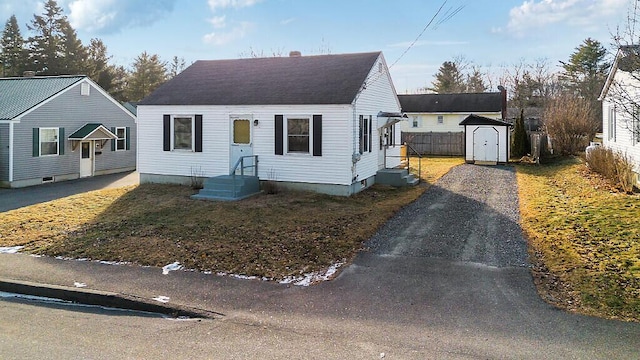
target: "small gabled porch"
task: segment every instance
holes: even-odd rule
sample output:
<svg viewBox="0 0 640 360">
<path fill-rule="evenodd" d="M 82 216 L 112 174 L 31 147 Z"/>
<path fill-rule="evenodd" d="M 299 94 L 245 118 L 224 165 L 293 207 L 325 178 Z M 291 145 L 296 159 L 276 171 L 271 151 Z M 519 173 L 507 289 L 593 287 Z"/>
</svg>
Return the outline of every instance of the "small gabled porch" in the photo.
<svg viewBox="0 0 640 360">
<path fill-rule="evenodd" d="M 208 178 L 203 181 L 203 188 L 196 194 L 191 196 L 192 199 L 216 201 L 235 201 L 247 198 L 256 195 L 260 193 L 260 181 L 258 175 L 258 155 L 240 157 L 229 174 Z"/>
</svg>

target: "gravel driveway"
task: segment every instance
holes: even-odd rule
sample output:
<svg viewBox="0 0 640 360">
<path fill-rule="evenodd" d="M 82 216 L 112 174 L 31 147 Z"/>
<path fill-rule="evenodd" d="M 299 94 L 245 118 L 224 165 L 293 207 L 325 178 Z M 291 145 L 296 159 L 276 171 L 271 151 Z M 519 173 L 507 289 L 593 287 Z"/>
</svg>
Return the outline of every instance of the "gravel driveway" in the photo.
<svg viewBox="0 0 640 360">
<path fill-rule="evenodd" d="M 518 223 L 519 219 L 518 195 L 514 169 L 510 167 L 484 167 L 466 164 L 454 168 L 424 195 L 415 202 L 401 211 L 374 236 L 369 245 L 372 252 L 379 255 L 429 257 L 465 262 L 478 263 L 497 267 L 528 266 L 527 246 Z"/>
</svg>

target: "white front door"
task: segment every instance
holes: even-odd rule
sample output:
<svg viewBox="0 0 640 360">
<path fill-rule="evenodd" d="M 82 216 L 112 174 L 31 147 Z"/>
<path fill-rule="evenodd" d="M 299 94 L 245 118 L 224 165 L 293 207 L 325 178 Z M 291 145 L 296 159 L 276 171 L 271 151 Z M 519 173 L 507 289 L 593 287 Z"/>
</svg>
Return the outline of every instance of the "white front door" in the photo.
<svg viewBox="0 0 640 360">
<path fill-rule="evenodd" d="M 473 135 L 474 149 L 473 157 L 474 161 L 483 161 L 498 162 L 498 151 L 499 145 L 498 140 L 499 138 L 497 129 L 493 127 L 480 127 L 475 130 Z"/>
<path fill-rule="evenodd" d="M 252 138 L 253 133 L 252 129 L 253 125 L 253 121 L 252 116 L 230 116 L 230 123 L 230 171 L 233 170 L 240 158 L 253 155 Z M 253 165 L 253 159 L 245 158 L 244 163 L 245 166 Z M 240 167 L 237 168 L 237 173 L 240 173 Z M 249 174 L 251 174 L 251 170 L 249 170 Z"/>
<path fill-rule="evenodd" d="M 80 167 L 80 177 L 87 177 L 93 175 L 94 163 L 94 148 L 93 141 L 82 141 L 81 144 L 81 149 L 80 154 L 81 152 Z"/>
</svg>

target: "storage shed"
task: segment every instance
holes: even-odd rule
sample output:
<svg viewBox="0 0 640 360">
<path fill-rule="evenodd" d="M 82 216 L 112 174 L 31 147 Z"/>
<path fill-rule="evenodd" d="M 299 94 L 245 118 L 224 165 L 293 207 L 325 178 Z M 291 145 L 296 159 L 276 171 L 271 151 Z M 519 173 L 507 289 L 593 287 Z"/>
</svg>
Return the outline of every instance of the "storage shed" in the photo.
<svg viewBox="0 0 640 360">
<path fill-rule="evenodd" d="M 511 124 L 504 121 L 471 114 L 462 121 L 460 125 L 464 126 L 465 138 L 465 159 L 467 163 L 488 164 L 507 163 L 509 159 L 510 149 L 510 130 Z"/>
</svg>

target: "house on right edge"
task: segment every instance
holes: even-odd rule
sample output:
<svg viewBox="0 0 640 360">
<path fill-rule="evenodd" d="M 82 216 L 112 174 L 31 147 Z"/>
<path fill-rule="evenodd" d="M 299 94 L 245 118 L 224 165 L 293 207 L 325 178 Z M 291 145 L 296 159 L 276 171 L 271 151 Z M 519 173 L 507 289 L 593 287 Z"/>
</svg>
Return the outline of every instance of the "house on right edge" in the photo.
<svg viewBox="0 0 640 360">
<path fill-rule="evenodd" d="M 619 48 L 609 74 L 599 98 L 602 102 L 603 130 L 603 145 L 615 151 L 619 151 L 627 156 L 633 162 L 636 184 L 640 186 L 640 45 L 627 45 Z"/>
</svg>

